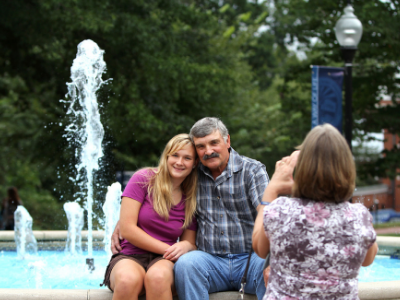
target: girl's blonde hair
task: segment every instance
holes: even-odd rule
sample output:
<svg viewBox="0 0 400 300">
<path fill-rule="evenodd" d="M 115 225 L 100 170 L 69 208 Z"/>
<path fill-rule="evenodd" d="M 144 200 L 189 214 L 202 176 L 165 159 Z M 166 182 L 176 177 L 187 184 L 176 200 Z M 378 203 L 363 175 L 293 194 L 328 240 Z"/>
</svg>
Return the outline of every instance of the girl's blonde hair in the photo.
<svg viewBox="0 0 400 300">
<path fill-rule="evenodd" d="M 333 202 L 338 203 L 346 201 L 351 197 L 354 191 L 356 174 L 355 165 L 351 151 L 346 141 L 337 129 L 327 123 L 316 127 L 309 132 L 301 146 L 297 147 L 301 150 L 296 166 L 294 184 L 292 192 L 294 197 L 311 199 L 316 201 Z"/>
<path fill-rule="evenodd" d="M 171 178 L 168 169 L 167 163 L 168 157 L 182 149 L 187 145 L 191 145 L 195 150 L 188 134 L 178 134 L 169 141 L 165 147 L 160 159 L 159 164 L 157 169 L 153 169 L 153 173 L 150 177 L 148 189 L 148 192 L 152 199 L 154 209 L 162 218 L 163 216 L 167 221 L 169 217 L 169 212 L 173 204 L 172 197 L 172 187 Z M 185 202 L 185 220 L 182 228 L 185 229 L 190 225 L 194 216 L 196 209 L 197 176 L 197 168 L 194 168 L 190 174 L 185 178 L 181 185 L 182 191 L 186 197 Z M 196 150 L 194 151 L 195 155 L 194 159 L 196 164 L 197 156 Z"/>
</svg>

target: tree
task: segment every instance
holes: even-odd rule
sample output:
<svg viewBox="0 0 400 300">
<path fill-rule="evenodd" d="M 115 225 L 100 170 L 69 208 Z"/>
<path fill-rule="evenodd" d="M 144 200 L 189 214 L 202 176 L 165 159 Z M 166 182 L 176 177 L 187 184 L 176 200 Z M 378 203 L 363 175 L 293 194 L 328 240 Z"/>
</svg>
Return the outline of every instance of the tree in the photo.
<svg viewBox="0 0 400 300">
<path fill-rule="evenodd" d="M 147 165 L 155 165 L 165 143 L 171 136 L 180 132 L 188 132 L 192 124 L 199 118 L 209 115 L 218 116 L 229 123 L 229 107 L 239 107 L 249 99 L 237 97 L 253 78 L 242 50 L 253 37 L 256 26 L 262 22 L 263 9 L 257 14 L 257 8 L 262 6 L 241 1 L 232 1 L 220 5 L 213 1 L 91 1 L 32 0 L 28 1 L 7 1 L 3 3 L 0 17 L 0 44 L 2 49 L 0 83 L 0 146 L 4 150 L 0 172 L 1 193 L 10 185 L 17 185 L 28 208 L 36 211 L 34 218 L 36 228 L 54 228 L 54 223 L 65 229 L 56 212 L 64 201 L 74 201 L 77 188 L 69 179 L 73 174 L 77 161 L 63 136 L 68 119 L 65 115 L 67 107 L 58 101 L 67 93 L 65 82 L 69 80 L 69 69 L 76 54 L 76 47 L 83 39 L 93 39 L 104 51 L 108 70 L 104 79 L 113 78 L 112 83 L 98 93 L 106 133 L 105 146 L 107 155 L 101 163 L 107 176 L 96 174 L 99 186 L 94 197 L 103 201 L 106 186 L 115 180 L 115 171 L 120 170 L 134 170 Z M 95 208 L 99 213 L 102 201 L 98 201 Z M 47 199 L 44 205 L 39 205 L 38 199 Z M 47 216 L 38 215 L 38 210 Z"/>
<path fill-rule="evenodd" d="M 283 76 L 284 82 L 278 89 L 281 96 L 281 104 L 283 115 L 288 116 L 300 113 L 301 117 L 290 124 L 284 123 L 283 131 L 288 131 L 293 138 L 293 145 L 298 142 L 297 136 L 303 138 L 310 127 L 310 99 L 311 95 L 310 82 L 310 65 L 342 66 L 343 63 L 333 29 L 348 1 L 284 0 L 271 1 L 274 12 L 269 19 L 269 33 L 275 37 L 275 46 L 287 52 L 286 46 L 296 44 L 308 54 L 305 60 L 285 59 L 279 75 Z M 356 14 L 363 24 L 363 35 L 355 58 L 353 72 L 353 118 L 360 121 L 354 124 L 354 131 L 359 137 L 370 132 L 379 132 L 384 128 L 395 134 L 400 134 L 399 104 L 400 94 L 399 75 L 399 57 L 395 49 L 400 49 L 400 32 L 396 29 L 400 27 L 399 1 L 366 1 L 356 0 L 352 2 Z M 399 148 L 396 147 L 379 160 L 365 161 L 359 165 L 359 177 L 365 177 L 384 176 L 389 175 L 393 178 L 396 169 L 400 164 Z M 380 107 L 379 103 L 382 93 L 391 96 L 393 106 Z"/>
</svg>

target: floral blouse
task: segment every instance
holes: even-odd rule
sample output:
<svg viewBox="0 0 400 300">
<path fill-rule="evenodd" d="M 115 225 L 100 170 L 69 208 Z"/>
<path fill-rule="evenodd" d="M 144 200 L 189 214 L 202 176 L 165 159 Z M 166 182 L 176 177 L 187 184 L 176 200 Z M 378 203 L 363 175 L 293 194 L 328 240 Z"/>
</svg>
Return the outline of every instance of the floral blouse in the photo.
<svg viewBox="0 0 400 300">
<path fill-rule="evenodd" d="M 372 226 L 372 217 L 366 208 L 361 204 L 352 204 L 347 201 L 339 204 L 322 202 L 296 198 L 280 197 L 264 208 L 264 217 L 263 221 L 266 234 L 270 241 L 270 259 L 271 271 L 266 292 L 263 300 L 316 299 L 358 299 L 358 276 L 359 270 L 368 250 L 376 240 L 376 234 Z"/>
</svg>

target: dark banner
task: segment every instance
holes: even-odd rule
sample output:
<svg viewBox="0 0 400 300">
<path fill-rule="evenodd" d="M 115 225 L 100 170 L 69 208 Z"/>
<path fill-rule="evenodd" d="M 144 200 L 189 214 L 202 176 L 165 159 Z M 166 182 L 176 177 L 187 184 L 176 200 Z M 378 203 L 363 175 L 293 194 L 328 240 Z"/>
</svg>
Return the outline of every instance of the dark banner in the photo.
<svg viewBox="0 0 400 300">
<path fill-rule="evenodd" d="M 332 125 L 342 132 L 342 88 L 344 72 L 343 68 L 316 66 L 312 66 L 312 109 L 311 128 L 321 124 L 328 123 Z"/>
</svg>

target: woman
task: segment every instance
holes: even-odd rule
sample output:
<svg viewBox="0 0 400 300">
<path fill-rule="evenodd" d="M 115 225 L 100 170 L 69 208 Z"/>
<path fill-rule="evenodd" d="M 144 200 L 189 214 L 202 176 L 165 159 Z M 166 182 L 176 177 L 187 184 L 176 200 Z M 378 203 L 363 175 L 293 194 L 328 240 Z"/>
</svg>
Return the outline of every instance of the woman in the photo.
<svg viewBox="0 0 400 300">
<path fill-rule="evenodd" d="M 260 257 L 264 257 L 270 252 L 270 262 L 271 270 L 264 300 L 269 299 L 358 299 L 358 274 L 361 266 L 367 266 L 371 264 L 377 252 L 376 235 L 372 225 L 372 216 L 362 204 L 352 204 L 348 202 L 354 190 L 356 173 L 352 154 L 345 140 L 333 126 L 326 124 L 314 128 L 306 137 L 298 151 L 276 163 L 275 172 L 264 194 L 263 201 L 272 203 L 259 210 L 253 233 L 253 248 Z M 276 196 L 292 194 L 292 198 Z M 296 165 L 295 178 L 291 177 Z"/>
<path fill-rule="evenodd" d="M 7 198 L 3 199 L 1 212 L 2 210 L 2 218 L 3 220 L 1 225 L 1 229 L 8 230 L 14 230 L 14 213 L 19 205 L 23 205 L 23 204 L 18 194 L 18 190 L 14 187 L 10 187 L 7 191 Z"/>
<path fill-rule="evenodd" d="M 179 134 L 171 139 L 167 144 L 162 154 L 157 168 L 146 168 L 138 171 L 133 175 L 125 189 L 122 198 L 119 227 L 121 234 L 124 238 L 121 244 L 122 251 L 112 257 L 106 272 L 104 283 L 114 292 L 113 299 L 138 299 L 139 295 L 146 293 L 146 299 L 172 299 L 175 292 L 173 270 L 174 262 L 178 260 L 180 256 L 189 251 L 197 249 L 195 245 L 195 239 L 197 224 L 194 217 L 196 202 L 197 173 L 195 169 L 197 164 L 196 152 L 188 134 Z"/>
</svg>

